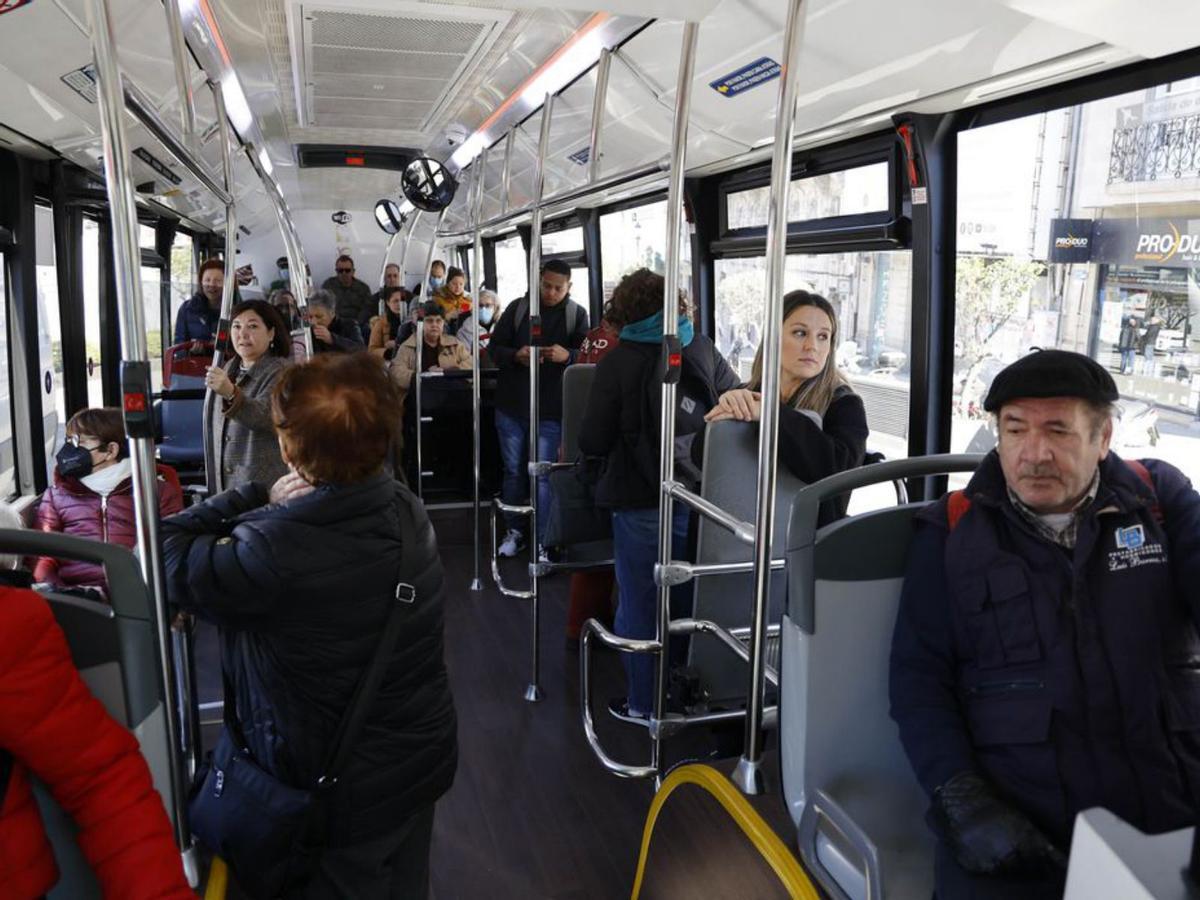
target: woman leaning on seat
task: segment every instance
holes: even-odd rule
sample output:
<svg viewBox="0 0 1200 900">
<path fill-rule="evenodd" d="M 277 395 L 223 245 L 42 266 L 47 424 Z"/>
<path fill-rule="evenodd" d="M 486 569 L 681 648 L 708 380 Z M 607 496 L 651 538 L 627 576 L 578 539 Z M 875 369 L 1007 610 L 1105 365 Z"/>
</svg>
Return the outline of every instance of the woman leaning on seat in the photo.
<svg viewBox="0 0 1200 900">
<path fill-rule="evenodd" d="M 217 490 L 226 490 L 254 480 L 270 486 L 288 470 L 282 459 L 271 418 L 270 398 L 272 389 L 287 365 L 291 352 L 290 335 L 277 309 L 262 300 L 247 300 L 233 307 L 230 337 L 233 354 L 222 368 L 209 367 L 205 382 L 220 398 L 214 409 L 212 438 L 218 466 Z"/>
<path fill-rule="evenodd" d="M 38 506 L 37 529 L 118 544 L 132 549 L 137 541 L 133 502 L 132 464 L 129 458 L 121 410 L 113 408 L 89 408 L 77 412 L 66 424 L 64 446 L 57 452 L 53 483 L 44 493 Z M 80 589 L 106 596 L 107 586 L 102 566 L 95 563 L 42 557 L 36 564 L 34 580 L 61 589 Z M 183 509 L 182 492 L 177 475 L 170 467 L 160 464 L 157 468 L 159 512 L 164 517 Z"/>
<path fill-rule="evenodd" d="M 620 342 L 597 365 L 578 442 L 581 453 L 607 458 L 596 492 L 596 505 L 611 508 L 615 564 L 619 595 L 614 627 L 619 636 L 635 638 L 653 638 L 658 601 L 653 569 L 657 559 L 661 385 L 659 370 L 662 348 L 664 279 L 645 268 L 626 276 L 614 290 L 603 318 L 620 331 Z M 704 415 L 715 406 L 719 395 L 737 386 L 739 380 L 708 338 L 695 332 L 681 296 L 678 333 L 683 347 L 681 376 L 677 392 L 675 459 L 677 480 L 698 490 L 700 472 L 689 456 L 690 443 L 704 427 Z M 616 701 L 609 711 L 621 719 L 644 720 L 651 713 L 655 662 L 648 654 L 623 654 L 630 688 L 626 701 Z M 672 525 L 674 558 L 685 558 L 690 509 L 677 502 Z M 686 615 L 690 599 L 689 585 L 672 589 L 672 616 Z"/>
<path fill-rule="evenodd" d="M 366 354 L 329 354 L 284 371 L 273 394 L 272 411 L 282 452 L 292 471 L 270 488 L 251 482 L 212 498 L 162 523 L 169 599 L 220 626 L 228 704 L 254 763 L 277 781 L 310 790 L 325 773 L 333 740 L 394 610 L 401 628 L 357 742 L 352 743 L 350 760 L 331 790 L 325 844 L 319 848 L 307 883 L 284 892 L 287 897 L 426 897 L 434 801 L 450 787 L 456 766 L 456 722 L 442 650 L 443 575 L 431 523 L 414 495 L 384 472 L 383 465 L 397 423 L 395 391 L 375 359 Z M 402 590 L 412 585 L 412 603 L 398 603 Z"/>
<path fill-rule="evenodd" d="M 837 369 L 834 349 L 838 338 L 838 320 L 832 305 L 820 295 L 797 289 L 784 295 L 780 366 L 779 461 L 804 482 L 812 483 L 835 473 L 862 465 L 869 429 L 862 401 Z M 758 421 L 761 415 L 762 349 L 760 344 L 748 385 L 723 393 L 716 407 L 704 417 L 709 422 L 725 420 Z M 849 498 L 845 495 L 822 506 L 821 524 L 844 515 Z M 693 460 L 698 463 L 702 457 L 702 438 L 693 444 Z"/>
</svg>

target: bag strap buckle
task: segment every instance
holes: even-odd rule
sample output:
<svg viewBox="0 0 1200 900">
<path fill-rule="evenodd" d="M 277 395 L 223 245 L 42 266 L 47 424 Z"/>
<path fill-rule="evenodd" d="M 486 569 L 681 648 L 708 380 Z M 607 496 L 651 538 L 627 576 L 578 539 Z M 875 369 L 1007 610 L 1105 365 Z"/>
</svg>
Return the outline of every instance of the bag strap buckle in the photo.
<svg viewBox="0 0 1200 900">
<path fill-rule="evenodd" d="M 411 604 L 415 602 L 416 596 L 416 591 L 414 586 L 407 583 L 401 582 L 396 586 L 395 598 L 397 601 Z"/>
</svg>

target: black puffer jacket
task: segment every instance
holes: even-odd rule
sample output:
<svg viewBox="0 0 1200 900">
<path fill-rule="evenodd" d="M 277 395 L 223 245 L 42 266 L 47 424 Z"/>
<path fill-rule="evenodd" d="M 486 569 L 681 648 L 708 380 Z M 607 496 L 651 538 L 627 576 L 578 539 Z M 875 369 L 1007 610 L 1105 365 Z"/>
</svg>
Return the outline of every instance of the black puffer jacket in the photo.
<svg viewBox="0 0 1200 900">
<path fill-rule="evenodd" d="M 393 606 L 397 582 L 406 581 L 416 587 L 416 603 L 404 610 L 404 626 L 358 746 L 342 778 L 331 829 L 336 845 L 363 842 L 442 795 L 452 783 L 457 761 L 456 719 L 443 660 L 443 572 L 431 523 L 411 492 L 384 474 L 353 485 L 327 486 L 283 504 L 267 505 L 266 489 L 253 483 L 219 495 L 163 522 L 168 589 L 172 601 L 220 625 L 222 662 L 236 692 L 239 723 L 256 761 L 288 783 L 308 787 L 321 775 L 333 736 L 360 676 L 371 659 Z"/>
</svg>

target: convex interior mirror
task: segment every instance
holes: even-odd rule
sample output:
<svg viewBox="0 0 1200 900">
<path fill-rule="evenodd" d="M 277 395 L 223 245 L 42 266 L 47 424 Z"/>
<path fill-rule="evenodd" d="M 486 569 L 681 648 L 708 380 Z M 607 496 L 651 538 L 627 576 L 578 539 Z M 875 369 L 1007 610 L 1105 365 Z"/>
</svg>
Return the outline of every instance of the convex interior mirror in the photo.
<svg viewBox="0 0 1200 900">
<path fill-rule="evenodd" d="M 380 228 L 389 235 L 395 235 L 400 231 L 405 221 L 404 216 L 396 202 L 390 199 L 382 199 L 377 202 L 374 211 L 375 219 Z"/>
<path fill-rule="evenodd" d="M 457 187 L 457 182 L 447 169 L 438 160 L 421 157 L 413 160 L 406 166 L 401 179 L 401 188 L 406 199 L 418 209 L 428 212 L 439 212 L 448 207 L 454 198 Z"/>
</svg>

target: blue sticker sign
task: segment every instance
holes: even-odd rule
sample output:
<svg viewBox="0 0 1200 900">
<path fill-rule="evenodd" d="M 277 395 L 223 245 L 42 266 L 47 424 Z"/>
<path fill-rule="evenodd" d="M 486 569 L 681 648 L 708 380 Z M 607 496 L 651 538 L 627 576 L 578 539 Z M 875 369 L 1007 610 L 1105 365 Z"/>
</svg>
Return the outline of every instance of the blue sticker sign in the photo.
<svg viewBox="0 0 1200 900">
<path fill-rule="evenodd" d="M 568 160 L 580 166 L 587 164 L 590 158 L 590 145 L 584 147 L 569 155 Z"/>
<path fill-rule="evenodd" d="M 717 80 L 710 82 L 710 86 L 722 96 L 733 97 L 743 92 L 780 76 L 781 72 L 780 64 L 768 57 L 762 57 Z"/>
</svg>

